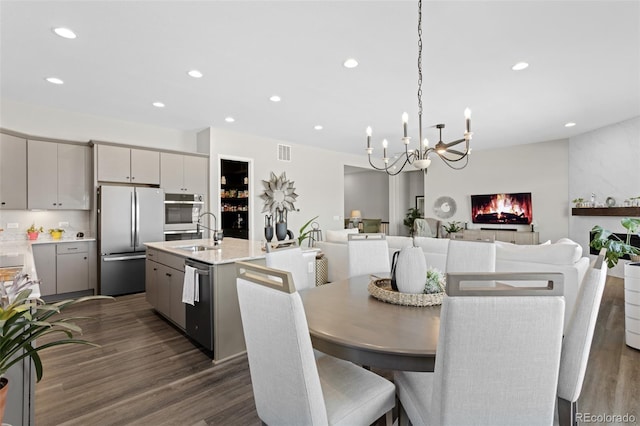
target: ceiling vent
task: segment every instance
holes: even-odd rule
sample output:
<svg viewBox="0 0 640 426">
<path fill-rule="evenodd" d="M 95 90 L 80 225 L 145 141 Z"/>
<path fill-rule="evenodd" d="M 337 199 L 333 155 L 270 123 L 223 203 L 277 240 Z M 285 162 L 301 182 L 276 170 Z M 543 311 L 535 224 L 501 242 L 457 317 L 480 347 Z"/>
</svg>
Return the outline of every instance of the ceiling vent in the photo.
<svg viewBox="0 0 640 426">
<path fill-rule="evenodd" d="M 278 159 L 279 161 L 283 161 L 290 162 L 291 160 L 291 146 L 282 144 L 278 144 Z"/>
</svg>

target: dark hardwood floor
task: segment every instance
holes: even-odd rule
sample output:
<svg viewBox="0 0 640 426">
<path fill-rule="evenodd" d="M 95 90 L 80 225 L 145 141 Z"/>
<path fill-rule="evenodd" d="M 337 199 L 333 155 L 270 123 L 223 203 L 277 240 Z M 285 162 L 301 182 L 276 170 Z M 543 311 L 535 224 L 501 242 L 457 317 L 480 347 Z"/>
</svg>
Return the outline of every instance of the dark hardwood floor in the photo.
<svg viewBox="0 0 640 426">
<path fill-rule="evenodd" d="M 95 348 L 75 345 L 50 349 L 42 353 L 45 375 L 36 388 L 36 425 L 260 425 L 254 403 L 246 356 L 214 367 L 207 356 L 197 349 L 177 330 L 154 313 L 142 294 L 119 297 L 114 301 L 90 302 L 68 311 L 68 315 L 92 316 L 94 320 L 82 320 L 83 337 L 102 346 Z M 640 352 L 624 345 L 624 315 L 623 284 L 621 279 L 609 278 L 600 311 L 585 383 L 579 405 L 579 411 L 593 414 L 632 414 L 640 423 Z"/>
</svg>

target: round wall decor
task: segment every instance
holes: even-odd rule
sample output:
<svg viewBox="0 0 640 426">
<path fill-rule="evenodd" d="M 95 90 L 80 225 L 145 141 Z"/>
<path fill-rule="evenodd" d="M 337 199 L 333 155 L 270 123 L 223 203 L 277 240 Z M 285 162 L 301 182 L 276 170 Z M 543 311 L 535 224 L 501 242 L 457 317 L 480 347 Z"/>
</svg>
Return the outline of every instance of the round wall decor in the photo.
<svg viewBox="0 0 640 426">
<path fill-rule="evenodd" d="M 445 219 L 451 218 L 455 214 L 456 210 L 456 203 L 454 199 L 450 197 L 446 196 L 442 196 L 435 200 L 433 209 L 435 214 L 438 218 Z"/>
</svg>

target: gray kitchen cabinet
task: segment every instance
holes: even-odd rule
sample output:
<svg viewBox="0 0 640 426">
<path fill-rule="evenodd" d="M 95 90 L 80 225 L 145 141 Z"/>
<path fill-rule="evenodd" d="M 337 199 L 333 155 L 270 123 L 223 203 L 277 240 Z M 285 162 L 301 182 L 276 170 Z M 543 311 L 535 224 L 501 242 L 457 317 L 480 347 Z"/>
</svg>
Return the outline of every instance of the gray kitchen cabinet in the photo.
<svg viewBox="0 0 640 426">
<path fill-rule="evenodd" d="M 89 290 L 89 272 L 88 249 L 88 243 L 74 243 L 56 244 L 56 251 L 57 255 L 56 262 L 56 273 L 57 293 L 67 293 L 79 291 Z"/>
<path fill-rule="evenodd" d="M 161 186 L 166 193 L 174 193 L 207 194 L 208 172 L 208 159 L 205 157 L 168 153 L 160 153 Z"/>
<path fill-rule="evenodd" d="M 147 301 L 161 314 L 182 329 L 186 329 L 186 309 L 184 303 L 182 303 L 182 293 L 184 277 L 184 258 L 164 252 L 159 252 L 156 250 L 148 249 L 145 267 L 146 276 L 145 280 L 147 296 Z"/>
<path fill-rule="evenodd" d="M 88 210 L 90 206 L 89 174 L 90 164 L 90 150 L 88 146 L 60 143 L 29 140 L 27 144 L 28 204 L 28 209 L 49 209 Z"/>
<path fill-rule="evenodd" d="M 33 244 L 32 248 L 36 270 L 41 283 L 40 287 L 42 296 L 54 296 L 60 294 L 79 292 L 88 293 L 96 288 L 90 277 L 91 269 L 90 260 L 95 258 L 93 247 L 96 243 L 87 241 L 79 241 L 77 242 L 53 243 L 45 243 Z"/>
<path fill-rule="evenodd" d="M 11 135 L 0 133 L 0 209 L 15 210 L 23 210 L 27 208 L 27 144 L 26 139 L 21 138 Z"/>
<path fill-rule="evenodd" d="M 160 182 L 160 153 L 156 151 L 131 148 L 126 147 L 97 144 L 97 173 L 98 181 L 128 183 L 149 184 L 158 185 Z"/>
<path fill-rule="evenodd" d="M 32 244 L 32 250 L 35 264 L 38 277 L 41 281 L 40 286 L 40 291 L 43 296 L 55 295 L 57 293 L 56 284 L 56 244 Z"/>
<path fill-rule="evenodd" d="M 156 251 L 152 249 L 148 248 L 147 251 L 147 258 L 145 264 L 145 297 L 148 303 L 153 307 L 157 306 L 158 280 L 158 270 L 159 264 L 153 260 L 155 260 Z"/>
</svg>

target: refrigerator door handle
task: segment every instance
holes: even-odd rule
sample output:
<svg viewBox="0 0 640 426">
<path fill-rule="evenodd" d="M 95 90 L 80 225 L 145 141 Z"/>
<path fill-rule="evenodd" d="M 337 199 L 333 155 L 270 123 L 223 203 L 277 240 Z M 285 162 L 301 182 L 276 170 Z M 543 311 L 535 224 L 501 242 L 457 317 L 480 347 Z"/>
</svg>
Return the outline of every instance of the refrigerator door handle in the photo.
<svg viewBox="0 0 640 426">
<path fill-rule="evenodd" d="M 135 191 L 132 191 L 131 196 L 130 194 L 131 206 L 131 226 L 130 241 L 130 245 L 131 247 L 135 247 L 135 228 L 136 224 L 135 219 Z"/>
<path fill-rule="evenodd" d="M 140 201 L 138 198 L 137 192 L 134 189 L 135 199 L 135 232 L 134 247 L 137 247 L 139 245 L 140 231 Z"/>
<path fill-rule="evenodd" d="M 112 257 L 104 258 L 103 261 L 106 262 L 124 261 L 142 259 L 146 259 L 146 255 L 144 253 L 143 255 L 127 256 Z"/>
</svg>

